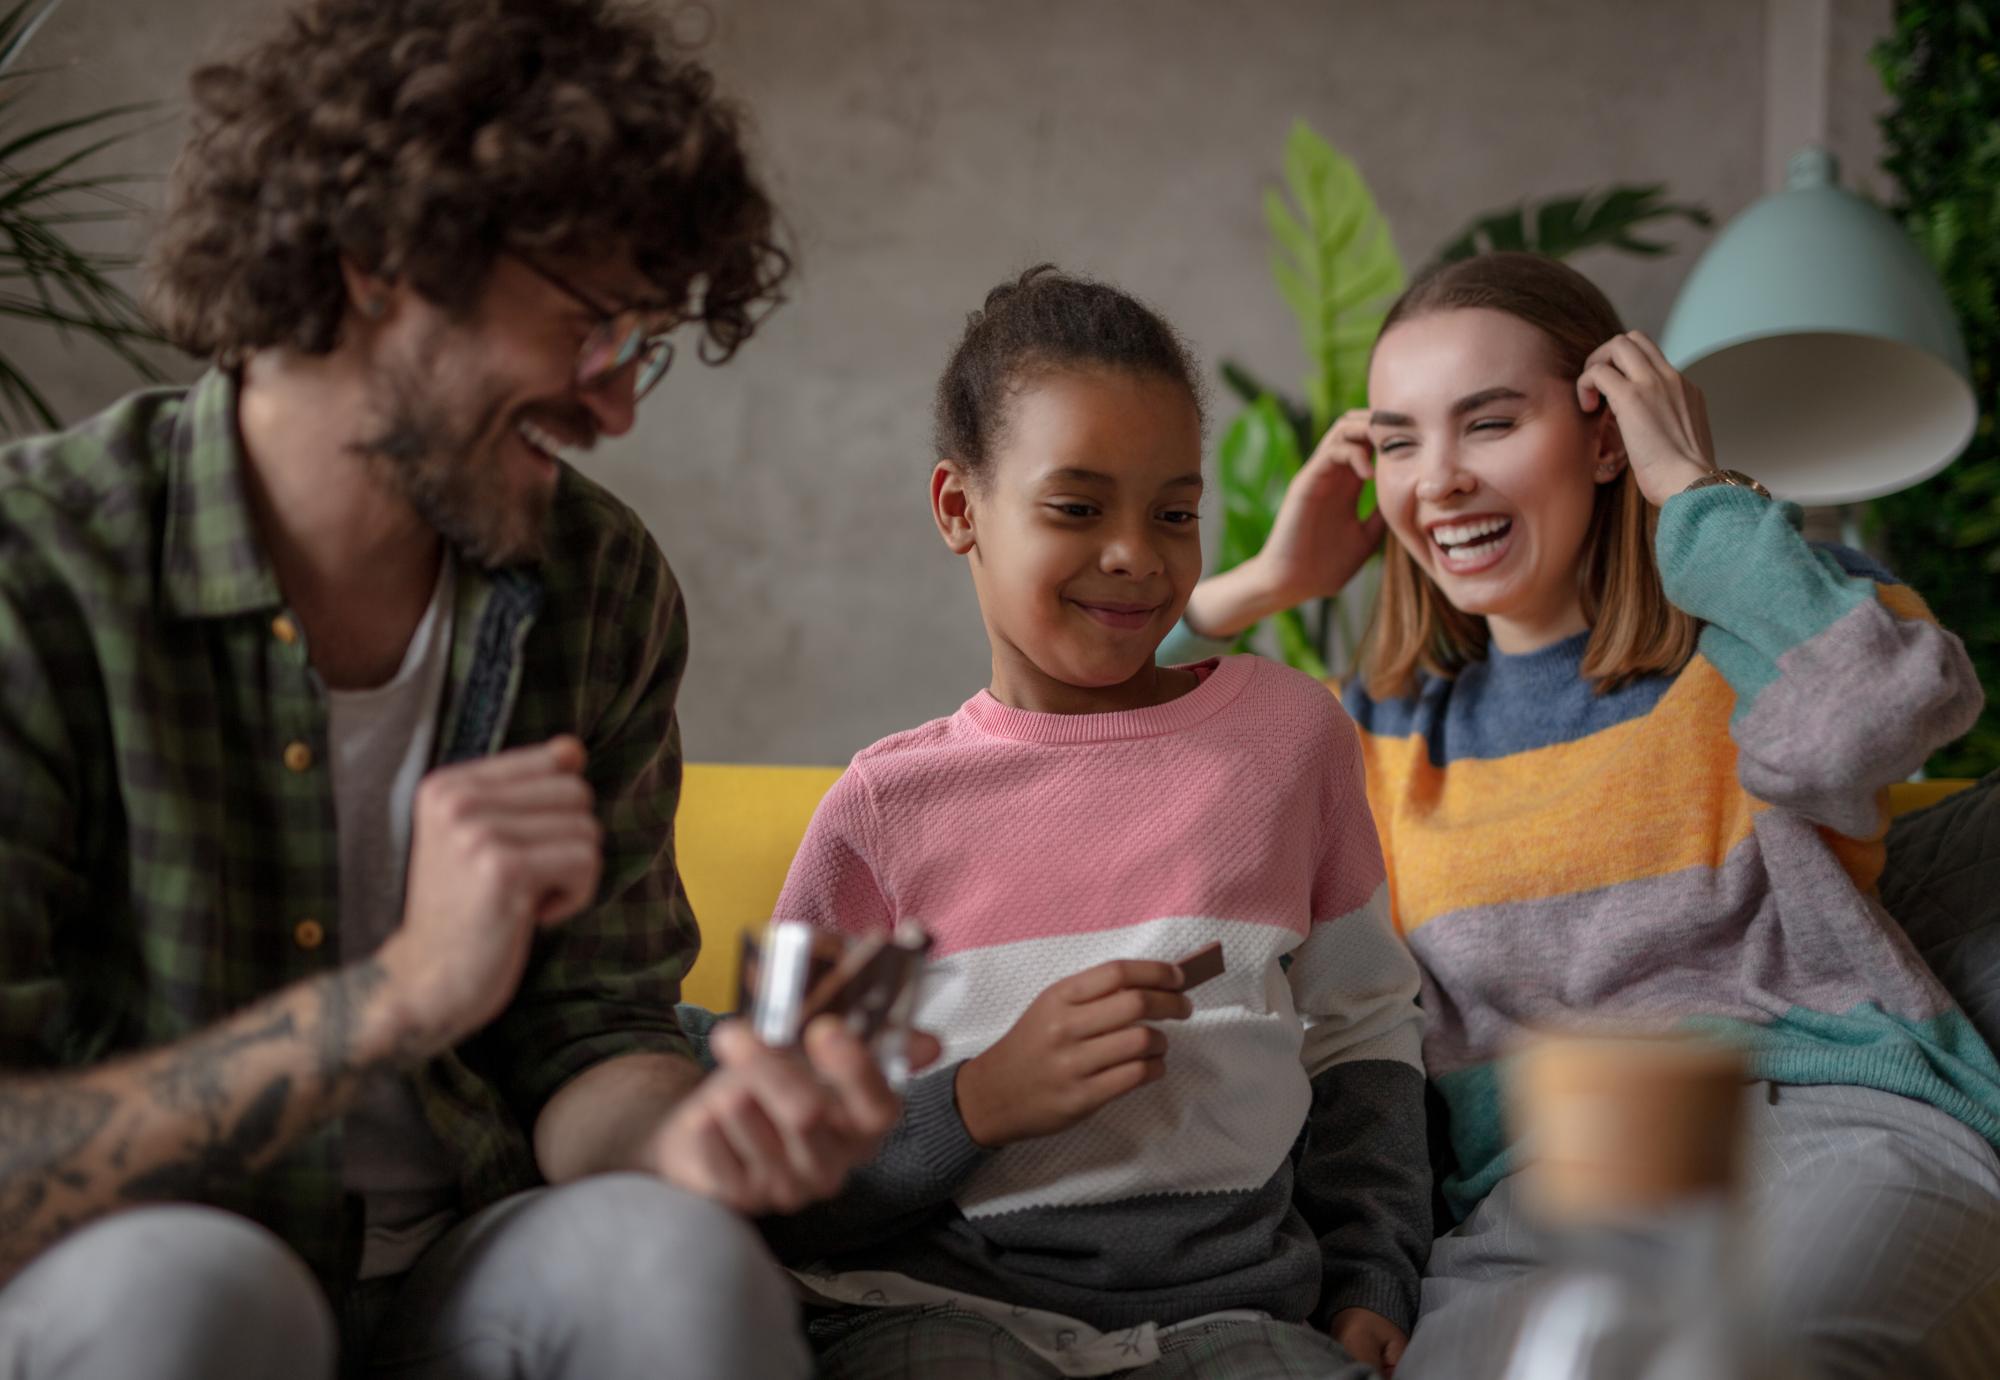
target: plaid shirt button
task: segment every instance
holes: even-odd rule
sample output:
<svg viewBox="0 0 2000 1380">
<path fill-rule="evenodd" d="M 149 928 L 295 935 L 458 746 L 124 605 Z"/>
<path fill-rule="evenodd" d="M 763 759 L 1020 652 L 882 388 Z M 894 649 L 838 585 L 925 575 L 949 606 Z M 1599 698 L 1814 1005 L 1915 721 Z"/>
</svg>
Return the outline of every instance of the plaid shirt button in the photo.
<svg viewBox="0 0 2000 1380">
<path fill-rule="evenodd" d="M 324 927 L 316 919 L 306 918 L 297 922 L 294 929 L 294 941 L 300 949 L 309 951 L 318 949 L 323 943 L 325 938 Z"/>
<path fill-rule="evenodd" d="M 283 760 L 286 767 L 294 773 L 303 773 L 313 765 L 314 757 L 309 745 L 301 741 L 293 741 L 284 748 Z"/>
<path fill-rule="evenodd" d="M 281 643 L 289 646 L 296 642 L 299 635 L 296 623 L 289 616 L 280 615 L 272 619 L 270 626 L 271 634 Z"/>
</svg>

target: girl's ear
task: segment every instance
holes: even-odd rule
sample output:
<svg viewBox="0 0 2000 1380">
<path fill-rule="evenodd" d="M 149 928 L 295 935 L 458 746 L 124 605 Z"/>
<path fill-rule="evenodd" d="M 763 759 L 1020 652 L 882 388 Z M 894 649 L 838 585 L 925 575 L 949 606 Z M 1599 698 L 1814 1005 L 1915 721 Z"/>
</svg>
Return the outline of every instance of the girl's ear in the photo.
<svg viewBox="0 0 2000 1380">
<path fill-rule="evenodd" d="M 1608 406 L 1604 406 L 1596 419 L 1597 430 L 1593 458 L 1592 478 L 1599 484 L 1612 482 L 1620 476 L 1628 463 L 1628 458 L 1617 420 Z"/>
<path fill-rule="evenodd" d="M 947 546 L 957 555 L 968 555 L 976 545 L 973 524 L 970 477 L 958 461 L 948 458 L 937 462 L 931 480 L 931 504 L 934 520 Z"/>
</svg>

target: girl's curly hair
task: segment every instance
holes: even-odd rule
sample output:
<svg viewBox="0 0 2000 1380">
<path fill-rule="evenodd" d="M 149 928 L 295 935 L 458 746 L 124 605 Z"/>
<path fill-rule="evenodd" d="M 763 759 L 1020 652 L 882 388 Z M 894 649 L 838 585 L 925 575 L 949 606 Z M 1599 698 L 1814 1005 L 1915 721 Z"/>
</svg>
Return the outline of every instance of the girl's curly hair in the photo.
<svg viewBox="0 0 2000 1380">
<path fill-rule="evenodd" d="M 499 253 L 589 254 L 626 244 L 663 304 L 703 324 L 702 357 L 721 362 L 751 335 L 791 265 L 776 236 L 773 209 L 748 164 L 738 110 L 717 96 L 708 70 L 671 50 L 657 24 L 615 0 L 305 0 L 272 38 L 193 74 L 194 131 L 174 170 L 167 211 L 153 250 L 148 305 L 167 337 L 196 356 L 228 358 L 275 345 L 321 354 L 334 348 L 346 304 L 341 256 L 374 273 L 401 279 L 452 313 L 470 310 Z"/>
</svg>

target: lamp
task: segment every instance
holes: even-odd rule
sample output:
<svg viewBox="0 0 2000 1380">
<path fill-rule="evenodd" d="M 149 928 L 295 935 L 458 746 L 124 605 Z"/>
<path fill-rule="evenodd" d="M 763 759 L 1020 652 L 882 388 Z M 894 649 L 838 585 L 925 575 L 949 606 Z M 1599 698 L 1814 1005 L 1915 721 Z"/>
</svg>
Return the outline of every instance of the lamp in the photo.
<svg viewBox="0 0 2000 1380">
<path fill-rule="evenodd" d="M 1791 157 L 1786 190 L 1764 197 L 1735 219 L 1708 248 L 1680 292 L 1660 342 L 1668 359 L 1706 395 L 1720 466 L 1752 473 L 1779 496 L 1805 504 L 1853 503 L 1908 487 L 1942 470 L 1970 441 L 1978 417 L 1962 335 L 1935 275 L 1905 231 L 1879 209 L 1836 185 L 1836 162 L 1826 150 L 1809 146 Z"/>
</svg>

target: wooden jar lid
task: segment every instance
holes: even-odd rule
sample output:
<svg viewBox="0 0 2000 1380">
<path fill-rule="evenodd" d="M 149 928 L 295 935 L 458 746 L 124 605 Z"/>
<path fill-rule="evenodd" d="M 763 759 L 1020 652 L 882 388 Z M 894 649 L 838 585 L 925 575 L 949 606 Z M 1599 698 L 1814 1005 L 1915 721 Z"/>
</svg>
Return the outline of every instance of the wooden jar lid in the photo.
<svg viewBox="0 0 2000 1380">
<path fill-rule="evenodd" d="M 1548 1221 L 1570 1221 L 1657 1213 L 1680 1200 L 1729 1191 L 1737 1181 L 1746 1064 L 1740 1052 L 1693 1039 L 1621 1036 L 1603 1037 L 1547 1036 L 1525 1047 L 1514 1062 L 1508 1081 L 1508 1107 L 1527 1161 L 1525 1182 L 1533 1207 Z"/>
</svg>

